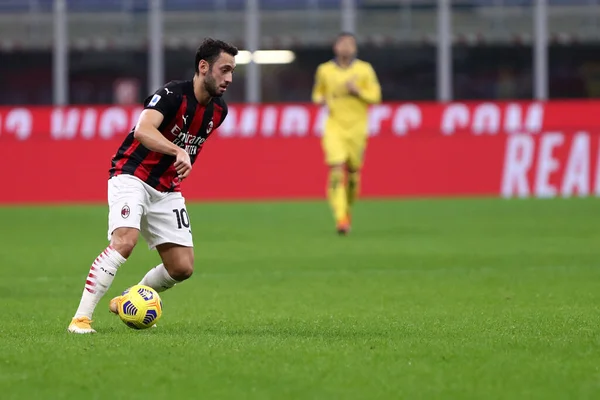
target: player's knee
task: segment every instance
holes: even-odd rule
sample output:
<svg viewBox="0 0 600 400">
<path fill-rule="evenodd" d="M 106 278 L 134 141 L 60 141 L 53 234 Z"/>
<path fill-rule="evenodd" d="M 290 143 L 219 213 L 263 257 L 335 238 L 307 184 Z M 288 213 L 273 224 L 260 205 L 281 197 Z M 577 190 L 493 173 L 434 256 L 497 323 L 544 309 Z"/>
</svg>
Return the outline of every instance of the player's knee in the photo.
<svg viewBox="0 0 600 400">
<path fill-rule="evenodd" d="M 330 166 L 329 178 L 329 182 L 331 186 L 335 186 L 340 183 L 342 182 L 344 173 L 343 166 L 341 165 L 336 165 L 334 166 Z"/>
<path fill-rule="evenodd" d="M 348 171 L 348 179 L 356 181 L 357 180 L 360 178 L 360 170 L 358 169 L 353 169 L 349 168 Z"/>
<path fill-rule="evenodd" d="M 120 255 L 127 259 L 131 254 L 137 243 L 138 237 L 138 231 L 134 229 L 124 228 L 119 228 L 113 232 L 111 239 L 111 245 Z"/>
<path fill-rule="evenodd" d="M 343 163 L 338 163 L 340 164 L 333 164 L 329 165 L 329 169 L 331 173 L 341 173 L 343 172 L 345 167 Z"/>
<path fill-rule="evenodd" d="M 180 257 L 176 262 L 174 262 L 170 265 L 165 265 L 168 271 L 170 276 L 174 279 L 178 281 L 183 281 L 190 278 L 194 271 L 194 259 L 193 255 L 188 255 L 184 257 Z"/>
</svg>

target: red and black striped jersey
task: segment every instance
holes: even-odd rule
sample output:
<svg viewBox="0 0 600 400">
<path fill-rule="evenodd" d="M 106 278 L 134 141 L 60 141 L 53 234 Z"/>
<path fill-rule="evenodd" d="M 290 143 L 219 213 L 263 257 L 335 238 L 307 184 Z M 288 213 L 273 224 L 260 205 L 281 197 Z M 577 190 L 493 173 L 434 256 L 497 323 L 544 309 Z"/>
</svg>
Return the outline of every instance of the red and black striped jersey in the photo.
<svg viewBox="0 0 600 400">
<path fill-rule="evenodd" d="M 166 138 L 185 150 L 190 155 L 190 159 L 193 164 L 210 134 L 222 124 L 227 114 L 227 104 L 220 98 L 214 98 L 205 106 L 199 104 L 195 98 L 192 81 L 171 81 L 144 100 L 144 108 L 157 110 L 164 115 L 163 121 L 158 129 Z M 174 165 L 175 157 L 151 151 L 134 138 L 133 128 L 124 140 L 113 158 L 109 172 L 110 177 L 122 174 L 127 174 L 135 176 L 157 190 L 163 192 L 180 191 L 180 183 Z"/>
</svg>

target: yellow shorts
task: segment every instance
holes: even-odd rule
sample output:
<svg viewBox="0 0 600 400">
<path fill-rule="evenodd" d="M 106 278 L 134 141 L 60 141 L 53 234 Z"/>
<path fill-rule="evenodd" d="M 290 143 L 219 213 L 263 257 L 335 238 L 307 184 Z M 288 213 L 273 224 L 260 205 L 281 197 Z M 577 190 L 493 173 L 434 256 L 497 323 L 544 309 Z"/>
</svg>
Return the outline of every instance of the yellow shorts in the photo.
<svg viewBox="0 0 600 400">
<path fill-rule="evenodd" d="M 364 153 L 367 143 L 367 135 L 364 130 L 358 131 L 351 131 L 332 128 L 325 130 L 322 140 L 322 145 L 325 156 L 325 161 L 327 165 L 335 165 L 346 164 L 350 170 L 358 170 L 363 166 Z"/>
</svg>

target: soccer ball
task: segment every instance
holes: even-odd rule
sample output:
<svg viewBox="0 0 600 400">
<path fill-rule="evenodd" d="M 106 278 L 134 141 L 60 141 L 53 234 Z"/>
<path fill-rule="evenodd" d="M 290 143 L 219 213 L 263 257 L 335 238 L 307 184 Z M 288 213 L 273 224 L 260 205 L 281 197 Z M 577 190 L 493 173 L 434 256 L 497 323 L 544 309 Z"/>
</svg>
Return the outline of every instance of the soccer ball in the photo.
<svg viewBox="0 0 600 400">
<path fill-rule="evenodd" d="M 142 285 L 136 285 L 129 288 L 122 293 L 122 298 L 118 307 L 118 314 L 122 321 L 128 326 L 133 329 L 145 329 L 154 325 L 160 318 L 162 314 L 162 302 L 159 295 L 155 290 L 148 286 Z"/>
</svg>

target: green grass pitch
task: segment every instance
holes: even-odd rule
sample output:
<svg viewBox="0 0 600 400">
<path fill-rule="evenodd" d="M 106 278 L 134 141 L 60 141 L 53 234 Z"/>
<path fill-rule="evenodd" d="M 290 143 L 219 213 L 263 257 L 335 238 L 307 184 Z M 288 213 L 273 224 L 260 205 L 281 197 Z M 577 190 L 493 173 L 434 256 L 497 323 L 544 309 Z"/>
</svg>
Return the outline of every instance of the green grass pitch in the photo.
<svg viewBox="0 0 600 400">
<path fill-rule="evenodd" d="M 97 336 L 70 336 L 65 330 L 77 306 L 89 265 L 106 244 L 106 206 L 0 207 L 0 399 L 16 399 L 424 399 L 600 399 L 600 207 L 597 199 L 513 200 L 493 199 L 449 200 L 363 201 L 356 206 L 353 233 L 348 237 L 337 237 L 325 202 L 193 204 L 189 208 L 196 245 L 196 273 L 192 279 L 163 294 L 164 313 L 157 329 L 134 332 L 107 311 L 108 299 L 139 280 L 160 259 L 141 242 L 128 262 L 121 268 L 112 287 L 100 304 L 94 317 Z"/>
</svg>

